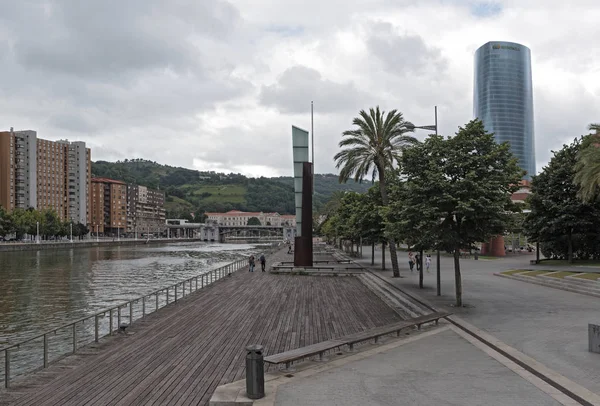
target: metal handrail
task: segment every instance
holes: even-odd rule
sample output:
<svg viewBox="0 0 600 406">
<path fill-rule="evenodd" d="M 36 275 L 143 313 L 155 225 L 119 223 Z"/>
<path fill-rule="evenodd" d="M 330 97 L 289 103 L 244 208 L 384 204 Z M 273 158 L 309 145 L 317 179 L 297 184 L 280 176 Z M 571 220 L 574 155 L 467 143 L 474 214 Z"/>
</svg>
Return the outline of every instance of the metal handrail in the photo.
<svg viewBox="0 0 600 406">
<path fill-rule="evenodd" d="M 156 290 L 145 295 L 81 318 L 15 344 L 6 347 L 0 348 L 0 352 L 4 352 L 4 387 L 9 389 L 10 383 L 10 350 L 17 349 L 32 341 L 43 338 L 43 367 L 47 368 L 49 364 L 48 355 L 49 351 L 48 336 L 66 328 L 72 328 L 72 354 L 76 353 L 78 347 L 77 334 L 77 325 L 91 319 L 94 319 L 94 342 L 99 342 L 100 338 L 113 335 L 115 331 L 114 327 L 113 312 L 117 311 L 117 331 L 121 325 L 121 309 L 125 308 L 129 308 L 129 323 L 131 324 L 134 320 L 133 304 L 138 303 L 142 300 L 142 306 L 141 319 L 152 312 L 146 312 L 146 299 L 152 296 L 156 297 L 155 311 L 172 303 L 177 302 L 178 298 L 178 287 L 182 284 L 182 298 L 186 296 L 186 283 L 189 284 L 189 291 L 188 295 L 244 267 L 247 263 L 247 259 L 242 259 L 215 269 L 163 288 Z M 107 334 L 100 335 L 100 325 L 99 321 L 100 317 L 105 317 L 108 312 L 109 316 L 109 330 Z M 164 291 L 166 295 L 164 306 L 161 307 L 159 297 Z M 173 288 L 175 291 L 174 301 L 169 302 L 169 294 Z M 192 291 L 192 281 L 196 282 Z M 198 280 L 200 277 L 200 288 L 198 288 Z M 209 275 L 213 276 L 209 278 L 204 278 Z"/>
</svg>

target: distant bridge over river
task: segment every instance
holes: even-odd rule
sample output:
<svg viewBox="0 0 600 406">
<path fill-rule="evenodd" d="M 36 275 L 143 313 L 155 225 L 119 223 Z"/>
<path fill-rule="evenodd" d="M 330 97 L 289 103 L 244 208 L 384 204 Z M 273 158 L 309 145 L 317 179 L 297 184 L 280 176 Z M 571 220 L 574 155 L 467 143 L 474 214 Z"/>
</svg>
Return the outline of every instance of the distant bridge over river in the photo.
<svg viewBox="0 0 600 406">
<path fill-rule="evenodd" d="M 294 227 L 265 225 L 266 226 L 250 225 L 242 225 L 234 226 L 220 225 L 212 223 L 192 223 L 184 222 L 180 224 L 166 224 L 168 231 L 170 237 L 184 237 L 195 238 L 207 241 L 229 242 L 242 241 L 254 241 L 269 242 L 287 240 L 293 241 L 296 231 Z"/>
</svg>

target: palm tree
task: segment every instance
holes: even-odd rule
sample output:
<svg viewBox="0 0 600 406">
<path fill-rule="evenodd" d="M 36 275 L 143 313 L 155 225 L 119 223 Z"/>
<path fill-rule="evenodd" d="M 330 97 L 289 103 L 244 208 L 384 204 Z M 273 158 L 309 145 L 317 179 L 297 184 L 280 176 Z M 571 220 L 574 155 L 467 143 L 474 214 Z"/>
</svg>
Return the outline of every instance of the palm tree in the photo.
<svg viewBox="0 0 600 406">
<path fill-rule="evenodd" d="M 591 202 L 597 197 L 600 186 L 600 124 L 589 124 L 588 130 L 596 132 L 588 136 L 580 151 L 575 169 L 576 170 L 575 181 L 580 187 L 578 194 L 581 199 L 586 202 Z"/>
<path fill-rule="evenodd" d="M 364 110 L 359 111 L 359 117 L 353 118 L 353 125 L 358 128 L 343 132 L 343 137 L 338 146 L 343 149 L 335 155 L 336 167 L 341 169 L 339 176 L 340 183 L 345 183 L 352 177 L 358 182 L 371 173 L 373 181 L 377 176 L 383 205 L 387 206 L 389 202 L 387 193 L 386 170 L 393 168 L 393 164 L 398 161 L 403 149 L 416 142 L 416 138 L 406 135 L 414 130 L 412 123 L 405 121 L 401 112 L 393 110 L 386 114 L 377 107 L 375 109 L 371 108 L 368 113 Z M 388 240 L 394 277 L 400 276 L 396 251 L 395 239 L 391 238 Z"/>
</svg>

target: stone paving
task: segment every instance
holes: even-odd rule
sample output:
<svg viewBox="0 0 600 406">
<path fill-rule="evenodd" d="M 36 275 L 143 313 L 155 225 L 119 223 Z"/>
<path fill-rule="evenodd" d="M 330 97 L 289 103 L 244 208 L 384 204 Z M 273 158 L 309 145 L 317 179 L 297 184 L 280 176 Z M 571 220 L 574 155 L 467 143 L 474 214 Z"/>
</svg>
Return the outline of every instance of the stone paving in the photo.
<svg viewBox="0 0 600 406">
<path fill-rule="evenodd" d="M 418 289 L 418 272 L 410 273 L 405 252 L 399 252 L 399 261 L 403 278 L 392 278 L 389 255 L 385 255 L 388 263 L 385 271 L 377 270 L 381 265 L 381 252 L 376 250 L 376 264 L 373 268 L 377 273 L 407 292 L 417 294 L 441 310 L 451 311 L 460 317 L 584 387 L 600 395 L 600 354 L 588 353 L 588 323 L 600 324 L 600 299 L 576 293 L 559 290 L 494 276 L 493 273 L 509 269 L 529 269 L 529 261 L 534 255 L 513 256 L 496 260 L 461 260 L 464 308 L 454 308 L 454 272 L 452 258 L 442 257 L 441 265 L 442 285 L 442 297 L 436 297 L 435 254 L 432 259 L 431 272 L 425 274 L 425 289 Z M 364 257 L 357 262 L 370 267 L 370 250 L 364 249 Z"/>
<path fill-rule="evenodd" d="M 337 368 L 279 386 L 274 405 L 283 406 L 342 405 L 346 406 L 371 405 L 389 406 L 402 404 L 409 405 L 489 405 L 526 405 L 530 406 L 561 405 L 556 400 L 471 344 L 450 329 L 439 333 Z"/>
</svg>

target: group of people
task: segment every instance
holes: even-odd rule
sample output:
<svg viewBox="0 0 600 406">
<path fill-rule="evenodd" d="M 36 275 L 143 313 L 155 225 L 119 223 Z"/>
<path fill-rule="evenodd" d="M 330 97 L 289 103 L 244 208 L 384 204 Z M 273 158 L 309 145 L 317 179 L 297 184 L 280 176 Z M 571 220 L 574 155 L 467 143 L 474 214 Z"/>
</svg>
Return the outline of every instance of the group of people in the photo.
<svg viewBox="0 0 600 406">
<path fill-rule="evenodd" d="M 419 253 L 413 254 L 413 252 L 409 250 L 408 255 L 408 259 L 410 270 L 412 273 L 415 265 L 416 263 L 416 270 L 420 272 L 421 263 L 421 259 Z M 430 268 L 431 262 L 431 255 L 427 254 L 425 258 L 425 264 L 426 270 L 428 273 Z"/>
<path fill-rule="evenodd" d="M 265 254 L 261 254 L 259 258 L 259 261 L 261 265 L 261 268 L 262 272 L 265 272 L 266 266 L 266 259 L 264 255 Z M 252 254 L 249 258 L 249 272 L 254 272 L 255 266 L 255 258 Z"/>
</svg>

